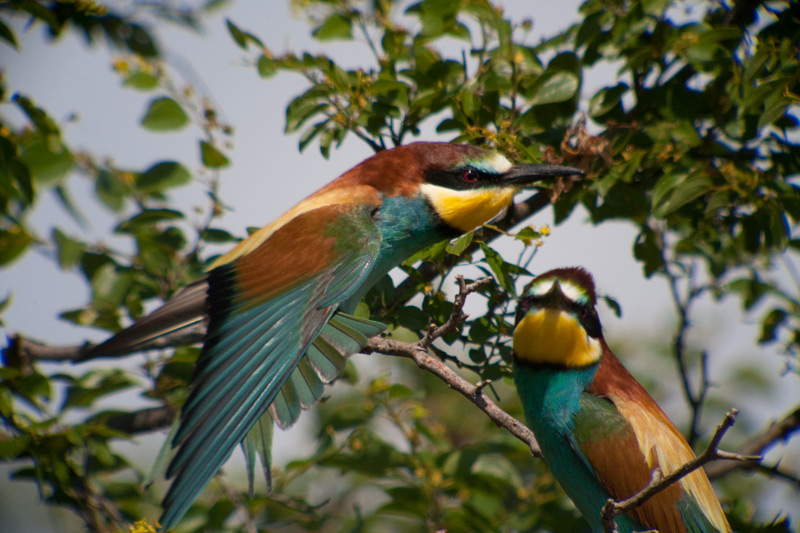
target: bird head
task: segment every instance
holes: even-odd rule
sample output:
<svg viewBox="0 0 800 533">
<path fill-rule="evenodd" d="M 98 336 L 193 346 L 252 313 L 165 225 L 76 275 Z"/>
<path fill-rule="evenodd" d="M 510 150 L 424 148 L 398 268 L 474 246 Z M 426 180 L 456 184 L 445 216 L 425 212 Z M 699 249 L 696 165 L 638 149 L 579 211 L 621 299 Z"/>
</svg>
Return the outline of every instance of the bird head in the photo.
<svg viewBox="0 0 800 533">
<path fill-rule="evenodd" d="M 551 270 L 537 277 L 530 283 L 518 305 L 513 344 L 516 361 L 525 364 L 536 364 L 566 367 L 583 367 L 597 362 L 602 354 L 602 328 L 595 309 L 596 297 L 594 282 L 590 274 L 581 267 Z"/>
<path fill-rule="evenodd" d="M 511 204 L 513 196 L 523 188 L 532 186 L 538 182 L 553 179 L 559 176 L 582 175 L 581 171 L 571 167 L 546 164 L 526 164 L 514 165 L 500 153 L 475 146 L 451 143 L 418 142 L 381 152 L 363 162 L 341 177 L 330 186 L 351 188 L 357 185 L 368 185 L 378 190 L 384 197 L 399 196 L 424 198 L 437 218 L 454 233 L 462 234 L 472 230 L 502 214 Z"/>
</svg>

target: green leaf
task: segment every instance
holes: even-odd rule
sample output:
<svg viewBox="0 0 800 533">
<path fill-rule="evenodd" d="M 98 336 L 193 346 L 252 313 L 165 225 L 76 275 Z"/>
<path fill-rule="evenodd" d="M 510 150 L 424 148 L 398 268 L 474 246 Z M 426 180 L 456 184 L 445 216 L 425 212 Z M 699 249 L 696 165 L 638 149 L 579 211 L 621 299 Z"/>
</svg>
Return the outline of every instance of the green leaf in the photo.
<svg viewBox="0 0 800 533">
<path fill-rule="evenodd" d="M 471 231 L 455 240 L 452 244 L 448 244 L 446 251 L 451 254 L 458 256 L 460 256 L 464 251 L 472 242 L 474 234 L 474 231 Z"/>
<path fill-rule="evenodd" d="M 184 215 L 180 211 L 169 209 L 147 209 L 137 214 L 126 221 L 122 222 L 115 230 L 117 232 L 134 232 L 144 226 L 152 225 L 159 222 L 183 219 Z"/>
<path fill-rule="evenodd" d="M 0 301 L 0 314 L 1 314 L 8 308 L 12 301 L 13 295 L 14 294 L 10 293 L 9 294 L 5 299 L 1 300 Z"/>
<path fill-rule="evenodd" d="M 444 258 L 448 244 L 448 241 L 441 241 L 420 251 L 413 255 L 403 263 L 407 265 L 412 265 L 418 261 L 427 261 L 435 263 L 439 262 Z"/>
<path fill-rule="evenodd" d="M 7 265 L 20 256 L 33 241 L 31 236 L 22 226 L 14 226 L 10 229 L 0 229 L 0 265 Z"/>
<path fill-rule="evenodd" d="M 247 40 L 245 32 L 241 31 L 230 19 L 226 19 L 226 25 L 229 32 L 232 37 L 238 46 L 243 49 L 247 49 Z"/>
<path fill-rule="evenodd" d="M 778 328 L 785 324 L 789 314 L 784 310 L 779 308 L 774 308 L 765 316 L 762 322 L 762 328 L 758 343 L 762 344 L 774 341 L 777 337 L 778 333 Z"/>
<path fill-rule="evenodd" d="M 579 84 L 578 78 L 574 73 L 565 71 L 560 71 L 546 77 L 539 85 L 530 102 L 531 105 L 538 105 L 562 102 L 568 100 L 574 96 L 578 88 Z"/>
<path fill-rule="evenodd" d="M 203 231 L 202 236 L 203 240 L 208 243 L 224 243 L 233 242 L 238 239 L 232 235 L 227 231 L 222 229 L 214 228 L 208 228 Z"/>
<path fill-rule="evenodd" d="M 692 174 L 680 173 L 666 174 L 660 178 L 653 189 L 652 212 L 657 218 L 663 218 L 695 199 L 711 190 L 712 186 L 711 180 L 708 175 L 703 172 L 696 172 Z"/>
<path fill-rule="evenodd" d="M 633 249 L 635 258 L 642 263 L 645 277 L 649 278 L 656 272 L 660 271 L 663 267 L 663 262 L 659 245 L 658 237 L 652 229 L 645 226 L 640 234 L 638 235 Z"/>
<path fill-rule="evenodd" d="M 480 110 L 480 101 L 477 95 L 472 90 L 464 90 L 459 94 L 459 99 L 461 102 L 461 108 L 465 116 L 471 119 L 477 119 L 477 114 Z"/>
<path fill-rule="evenodd" d="M 72 169 L 74 162 L 74 156 L 69 150 L 56 136 L 48 135 L 46 139 L 39 139 L 24 147 L 20 159 L 27 165 L 30 172 L 35 179 L 41 182 L 51 182 L 63 178 Z"/>
<path fill-rule="evenodd" d="M 152 99 L 144 116 L 141 120 L 141 125 L 147 129 L 156 132 L 172 131 L 184 128 L 189 122 L 189 117 L 180 105 L 174 99 L 167 97 Z"/>
<path fill-rule="evenodd" d="M 0 39 L 4 40 L 14 48 L 18 50 L 18 44 L 15 36 L 13 32 L 8 25 L 7 25 L 0 19 Z"/>
<path fill-rule="evenodd" d="M 617 318 L 622 318 L 622 310 L 620 305 L 617 300 L 609 296 L 605 295 L 600 297 L 606 304 L 614 313 Z"/>
<path fill-rule="evenodd" d="M 225 167 L 230 163 L 229 159 L 212 145 L 205 141 L 200 141 L 201 156 L 202 162 L 206 167 L 212 169 Z"/>
<path fill-rule="evenodd" d="M 265 48 L 261 40 L 251 33 L 242 30 L 228 19 L 226 20 L 227 29 L 236 43 L 239 47 L 246 50 L 248 46 L 248 43 L 253 43 L 260 48 Z"/>
<path fill-rule="evenodd" d="M 98 172 L 95 184 L 95 192 L 101 201 L 107 206 L 114 211 L 120 211 L 124 205 L 126 197 L 128 193 L 128 187 L 121 181 L 117 175 L 105 169 L 102 169 Z"/>
<path fill-rule="evenodd" d="M 182 164 L 172 161 L 166 161 L 155 164 L 136 177 L 136 187 L 140 192 L 149 193 L 160 192 L 166 189 L 186 184 L 190 182 L 192 178 L 191 174 Z"/>
<path fill-rule="evenodd" d="M 338 13 L 335 13 L 330 16 L 319 26 L 312 32 L 313 37 L 321 41 L 337 39 L 352 39 L 352 23 L 351 19 Z"/>
<path fill-rule="evenodd" d="M 133 89 L 146 92 L 156 89 L 159 85 L 158 79 L 149 73 L 142 71 L 132 72 L 124 81 L 122 85 Z"/>
<path fill-rule="evenodd" d="M 532 226 L 527 226 L 514 235 L 514 239 L 522 242 L 527 247 L 532 245 L 534 241 L 541 238 L 542 234 L 534 229 Z"/>
<path fill-rule="evenodd" d="M 369 93 L 373 95 L 379 95 L 388 93 L 394 91 L 402 91 L 407 94 L 409 87 L 407 84 L 395 79 L 388 79 L 380 78 L 369 86 Z"/>
<path fill-rule="evenodd" d="M 134 273 L 131 271 L 117 272 L 113 264 L 107 263 L 96 270 L 91 280 L 92 290 L 92 307 L 97 310 L 104 311 L 113 311 L 119 308 L 130 289 L 134 281 Z"/>
<path fill-rule="evenodd" d="M 64 208 L 80 226 L 86 226 L 86 219 L 80 211 L 79 206 L 75 204 L 70 197 L 69 192 L 65 184 L 59 184 L 54 187 L 54 191 L 61 204 Z"/>
<path fill-rule="evenodd" d="M 793 103 L 792 99 L 788 97 L 782 97 L 774 100 L 765 110 L 760 116 L 758 121 L 757 128 L 760 130 L 776 121 L 784 116 L 787 108 Z"/>
<path fill-rule="evenodd" d="M 297 99 L 287 106 L 285 132 L 290 133 L 296 131 L 307 121 L 316 115 L 323 113 L 330 108 L 328 103 L 316 103 L 316 99 Z M 326 126 L 330 120 L 326 119 L 313 127 L 315 129 L 321 125 Z"/>
<path fill-rule="evenodd" d="M 616 86 L 604 88 L 599 91 L 591 98 L 589 106 L 589 113 L 591 117 L 599 118 L 614 110 L 622 110 L 621 103 L 622 99 L 629 90 L 628 84 L 618 83 Z"/>
<path fill-rule="evenodd" d="M 306 129 L 302 134 L 298 143 L 299 152 L 303 152 L 308 145 L 324 130 L 329 120 L 326 119 Z"/>
<path fill-rule="evenodd" d="M 497 281 L 504 291 L 516 298 L 516 292 L 513 280 L 510 275 L 508 265 L 497 252 L 481 241 L 480 246 L 484 254 L 487 263 L 494 274 Z"/>
<path fill-rule="evenodd" d="M 429 318 L 422 310 L 417 307 L 411 306 L 405 306 L 398 311 L 398 323 L 402 326 L 414 331 L 423 331 L 427 329 L 429 322 Z"/>
<path fill-rule="evenodd" d="M 67 388 L 62 408 L 64 410 L 73 407 L 89 407 L 98 399 L 104 396 L 118 392 L 136 385 L 135 381 L 126 375 L 123 370 L 116 369 L 109 371 L 105 370 L 91 371 L 77 380 Z"/>
<path fill-rule="evenodd" d="M 31 442 L 31 436 L 27 434 L 23 434 L 15 437 L 10 437 L 10 436 L 0 439 L 0 458 L 7 460 L 15 458 L 27 450 Z"/>
<path fill-rule="evenodd" d="M 273 76 L 277 71 L 277 67 L 274 60 L 270 58 L 265 55 L 261 55 L 257 63 L 257 70 L 259 74 L 262 78 L 268 78 Z"/>
<path fill-rule="evenodd" d="M 59 228 L 54 228 L 52 234 L 52 239 L 56 245 L 57 253 L 59 264 L 62 269 L 70 269 L 78 265 L 83 254 L 85 246 L 82 242 L 73 239 L 66 235 Z"/>
</svg>

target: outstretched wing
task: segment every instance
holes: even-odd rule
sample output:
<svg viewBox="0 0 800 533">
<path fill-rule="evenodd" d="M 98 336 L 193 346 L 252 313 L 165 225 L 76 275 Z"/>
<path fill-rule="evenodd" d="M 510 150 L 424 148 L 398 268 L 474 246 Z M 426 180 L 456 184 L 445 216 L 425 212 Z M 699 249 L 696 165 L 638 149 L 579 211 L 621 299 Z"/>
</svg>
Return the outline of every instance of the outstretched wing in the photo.
<svg viewBox="0 0 800 533">
<path fill-rule="evenodd" d="M 367 277 L 380 247 L 380 235 L 370 217 L 371 206 L 339 205 L 320 208 L 300 215 L 280 228 L 252 252 L 210 272 L 208 300 L 210 319 L 204 346 L 196 365 L 192 390 L 182 410 L 180 428 L 173 443 L 179 449 L 166 474 L 175 478 L 164 500 L 164 513 L 160 522 L 166 530 L 179 519 L 279 394 L 290 405 L 301 400 L 296 391 L 301 379 L 291 381 L 295 394 L 282 390 L 295 371 L 311 380 L 303 391 L 303 402 L 321 393 L 311 374 L 330 380 L 341 365 L 338 359 L 364 344 L 359 341 L 347 346 L 332 346 L 348 337 L 325 331 L 346 319 L 332 318 L 341 302 L 354 293 Z M 307 365 L 300 361 L 313 342 Z M 291 415 L 278 417 L 284 421 L 292 419 Z"/>
<path fill-rule="evenodd" d="M 593 383 L 588 392 L 582 396 L 580 412 L 575 416 L 575 443 L 611 496 L 616 499 L 628 498 L 644 488 L 650 481 L 654 469 L 659 468 L 665 476 L 695 457 L 693 452 L 681 434 L 645 390 L 627 371 L 606 346 L 605 351 Z M 701 468 L 659 493 L 630 513 L 638 522 L 650 529 L 674 532 L 694 532 L 731 531 L 716 496 L 704 472 Z"/>
</svg>

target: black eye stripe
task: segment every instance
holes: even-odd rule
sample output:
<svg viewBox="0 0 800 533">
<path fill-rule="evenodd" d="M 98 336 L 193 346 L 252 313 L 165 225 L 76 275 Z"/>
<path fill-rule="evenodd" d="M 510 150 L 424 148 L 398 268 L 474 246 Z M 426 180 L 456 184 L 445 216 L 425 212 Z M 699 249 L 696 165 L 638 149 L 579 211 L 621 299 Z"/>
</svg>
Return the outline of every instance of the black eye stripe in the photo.
<svg viewBox="0 0 800 533">
<path fill-rule="evenodd" d="M 502 180 L 502 175 L 482 171 L 470 166 L 466 166 L 448 170 L 441 170 L 429 169 L 425 171 L 425 181 L 431 184 L 448 188 L 454 190 L 468 190 L 498 183 Z"/>
</svg>

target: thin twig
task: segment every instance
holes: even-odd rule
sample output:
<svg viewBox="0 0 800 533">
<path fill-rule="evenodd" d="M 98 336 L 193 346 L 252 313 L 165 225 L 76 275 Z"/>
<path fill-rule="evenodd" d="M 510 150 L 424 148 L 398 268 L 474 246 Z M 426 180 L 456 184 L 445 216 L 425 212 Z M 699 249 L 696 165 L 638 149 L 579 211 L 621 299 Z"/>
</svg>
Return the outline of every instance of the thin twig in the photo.
<svg viewBox="0 0 800 533">
<path fill-rule="evenodd" d="M 173 423 L 177 414 L 177 409 L 170 405 L 165 405 L 161 406 L 146 408 L 113 416 L 107 419 L 105 423 L 109 428 L 124 432 L 131 435 L 145 433 L 168 427 Z"/>
<path fill-rule="evenodd" d="M 797 407 L 790 413 L 778 421 L 771 424 L 765 431 L 749 440 L 738 449 L 737 453 L 744 455 L 763 455 L 776 444 L 787 440 L 800 429 L 800 407 Z M 709 466 L 705 470 L 709 478 L 717 478 L 723 476 L 731 471 L 746 465 L 732 462 L 720 462 Z"/>
<path fill-rule="evenodd" d="M 243 520 L 243 528 L 249 533 L 258 533 L 258 530 L 249 511 L 243 502 L 241 496 L 238 491 L 235 490 L 228 481 L 224 473 L 220 470 L 216 475 L 216 479 L 225 493 L 228 499 L 234 506 Z"/>
<path fill-rule="evenodd" d="M 378 337 L 371 338 L 363 351 L 369 353 L 377 352 L 383 354 L 410 358 L 421 368 L 433 374 L 446 383 L 448 387 L 460 393 L 483 411 L 494 422 L 528 445 L 533 456 L 541 458 L 541 451 L 532 431 L 523 424 L 507 413 L 485 395 L 483 389 L 489 384 L 484 382 L 474 385 L 461 377 L 445 363 L 428 354 L 428 349 L 433 342 L 442 335 L 454 332 L 464 317 L 463 308 L 467 295 L 490 282 L 490 278 L 481 279 L 467 285 L 461 276 L 457 276 L 459 291 L 454 301 L 454 307 L 448 320 L 440 326 L 432 326 L 424 337 L 418 343 L 406 343 Z"/>
<path fill-rule="evenodd" d="M 617 516 L 629 512 L 645 503 L 650 498 L 709 462 L 714 460 L 721 459 L 751 463 L 760 460 L 761 456 L 743 455 L 719 450 L 718 446 L 725 433 L 733 426 L 738 410 L 732 409 L 725 416 L 722 422 L 718 425 L 712 438 L 704 452 L 666 476 L 658 469 L 654 470 L 652 478 L 649 485 L 630 498 L 620 501 L 608 500 L 601 511 L 601 520 L 605 533 L 613 533 L 617 532 L 615 520 Z"/>
<path fill-rule="evenodd" d="M 685 297 L 681 297 L 678 286 L 678 277 L 672 271 L 670 267 L 670 261 L 665 254 L 667 247 L 666 236 L 662 231 L 660 251 L 663 270 L 669 282 L 670 293 L 678 316 L 678 323 L 673 341 L 673 352 L 679 371 L 683 393 L 690 406 L 692 414 L 687 440 L 690 446 L 694 445 L 699 435 L 699 423 L 709 384 L 705 355 L 701 359 L 701 380 L 698 392 L 694 392 L 689 379 L 689 372 L 686 362 L 686 355 L 685 338 L 690 325 L 689 317 L 692 304 L 704 291 L 694 285 L 694 265 L 690 266 L 685 276 L 687 285 Z"/>
</svg>

